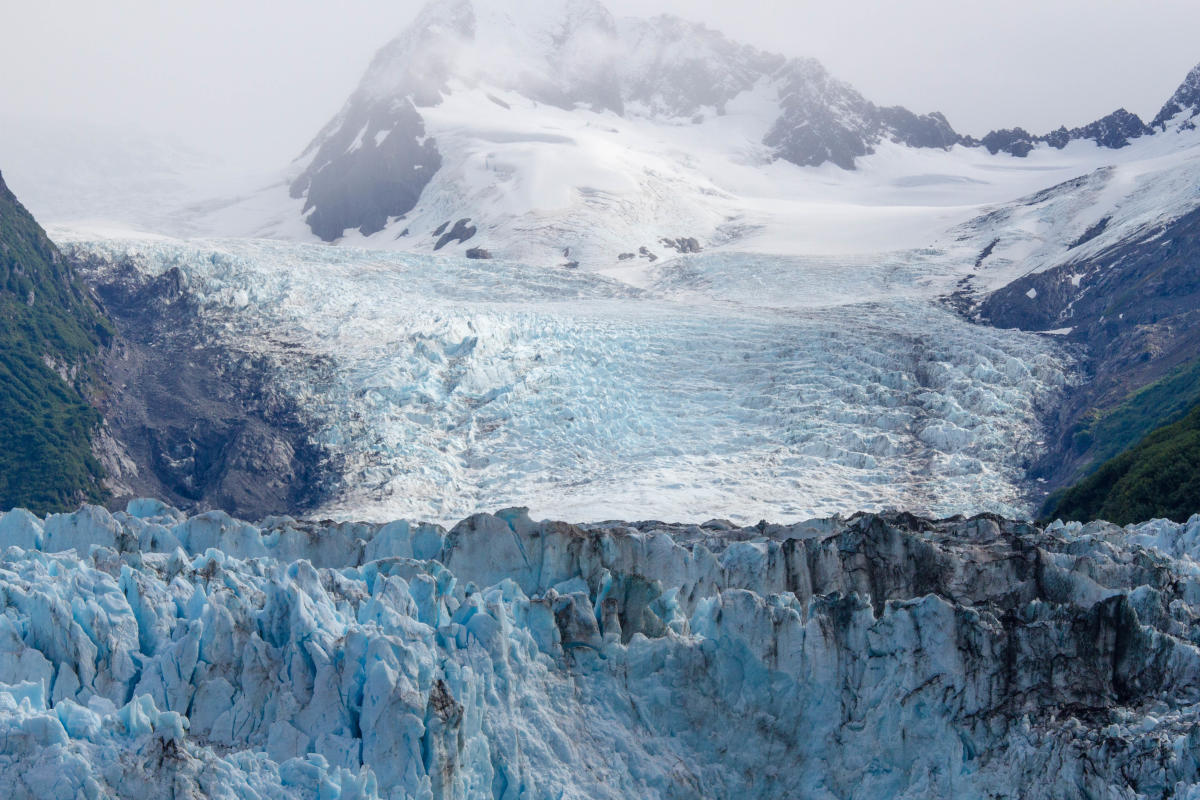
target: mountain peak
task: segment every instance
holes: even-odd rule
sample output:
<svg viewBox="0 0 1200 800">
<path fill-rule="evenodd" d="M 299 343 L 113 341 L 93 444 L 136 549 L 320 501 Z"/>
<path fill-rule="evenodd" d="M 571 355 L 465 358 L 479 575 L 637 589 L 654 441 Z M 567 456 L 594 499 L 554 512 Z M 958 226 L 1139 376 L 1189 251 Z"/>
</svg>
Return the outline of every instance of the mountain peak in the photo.
<svg viewBox="0 0 1200 800">
<path fill-rule="evenodd" d="M 941 113 L 918 115 L 902 107 L 881 108 L 867 100 L 851 85 L 832 76 L 820 62 L 811 58 L 791 59 L 779 72 L 781 115 L 767 135 L 764 143 L 775 148 L 779 157 L 802 166 L 817 166 L 829 161 L 845 169 L 854 169 L 857 158 L 872 153 L 875 145 L 886 139 L 912 147 L 929 148 L 946 148 L 960 142 L 961 138 Z"/>
<path fill-rule="evenodd" d="M 528 148 L 530 142 L 575 147 L 577 140 L 562 133 L 564 118 L 536 109 L 540 105 L 579 114 L 596 113 L 675 127 L 726 115 L 735 98 L 746 98 L 754 120 L 742 122 L 755 158 L 779 159 L 803 166 L 831 162 L 848 169 L 885 139 L 916 147 L 948 147 L 961 141 L 942 115 L 917 115 L 904 108 L 879 108 L 812 58 L 787 59 L 731 40 L 706 26 L 668 15 L 617 21 L 598 0 L 438 0 L 426 6 L 408 29 L 378 52 L 354 94 L 304 153 L 307 163 L 291 186 L 292 197 L 305 199 L 302 214 L 311 231 L 325 241 L 339 240 L 348 228 L 370 237 L 396 222 L 403 237 L 426 189 L 446 164 L 450 169 L 440 182 L 461 180 L 469 164 L 482 164 L 478 184 L 507 186 L 496 193 L 510 197 L 526 213 L 550 196 L 596 195 L 596 175 L 611 175 L 614 168 L 599 151 L 571 150 L 569 157 L 549 147 Z M 564 157 L 573 166 L 594 157 L 596 170 L 572 183 L 556 159 Z M 441 197 L 438 214 L 467 218 L 460 191 Z M 620 166 L 619 186 L 641 185 L 642 178 Z M 514 141 L 527 143 L 504 157 L 496 154 Z M 463 112 L 463 102 L 478 104 L 478 113 Z M 591 119 L 584 126 L 613 124 Z M 476 224 L 483 210 L 473 209 Z"/>
<path fill-rule="evenodd" d="M 637 111 L 652 116 L 689 118 L 707 108 L 722 114 L 730 101 L 779 69 L 786 62 L 783 57 L 735 42 L 707 26 L 672 15 L 660 15 L 649 19 L 625 18 L 618 23 L 620 54 L 617 65 L 625 100 Z"/>
<path fill-rule="evenodd" d="M 1162 108 L 1151 124 L 1156 128 L 1165 129 L 1166 124 L 1182 113 L 1186 113 L 1189 120 L 1200 114 L 1200 64 L 1198 64 L 1188 74 L 1172 96 Z"/>
<path fill-rule="evenodd" d="M 535 100 L 561 106 L 581 96 L 601 107 L 619 106 L 619 94 L 613 91 L 611 62 L 616 34 L 616 21 L 604 6 L 594 0 L 531 0 L 519 4 L 503 0 L 436 0 L 425 7 L 410 26 L 376 55 L 361 83 L 357 94 L 379 100 L 411 95 L 418 106 L 435 105 L 453 80 L 471 87 L 484 83 L 496 88 L 517 91 Z"/>
</svg>

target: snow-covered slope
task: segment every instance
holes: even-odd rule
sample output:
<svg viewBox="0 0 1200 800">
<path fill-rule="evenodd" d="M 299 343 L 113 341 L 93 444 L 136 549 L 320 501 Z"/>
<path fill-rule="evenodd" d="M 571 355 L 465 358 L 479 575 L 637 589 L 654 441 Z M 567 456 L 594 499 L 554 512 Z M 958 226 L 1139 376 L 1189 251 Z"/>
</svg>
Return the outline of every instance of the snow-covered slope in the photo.
<svg viewBox="0 0 1200 800">
<path fill-rule="evenodd" d="M 416 172 L 437 166 L 402 214 L 378 218 L 382 227 L 368 236 L 349 228 L 338 242 L 375 249 L 462 253 L 477 247 L 495 256 L 538 264 L 602 269 L 679 256 L 679 239 L 695 239 L 699 248 L 782 254 L 875 253 L 926 246 L 986 210 L 1109 166 L 1147 161 L 1146 171 L 1165 153 L 1196 147 L 1196 134 L 1172 130 L 1113 152 L 1082 140 L 1059 149 L 1042 148 L 1021 159 L 958 145 L 946 151 L 882 142 L 850 173 L 829 162 L 820 167 L 802 167 L 774 158 L 762 139 L 771 132 L 772 89 L 762 85 L 727 102 L 723 113 L 692 123 L 666 124 L 657 119 L 581 109 L 568 111 L 496 91 L 462 88 L 422 112 L 423 142 L 437 141 L 438 155 Z M 304 222 L 304 200 L 289 200 L 281 187 L 197 220 L 201 227 L 217 233 L 315 241 Z M 460 219 L 469 237 L 448 237 Z M 370 158 L 362 169 L 379 174 Z M 376 196 L 355 190 L 354 199 Z"/>
<path fill-rule="evenodd" d="M 1200 64 L 1187 76 L 1153 121 L 1152 125 L 1164 131 L 1169 128 L 1182 129 L 1194 129 L 1196 125 L 1195 120 L 1200 114 Z"/>
<path fill-rule="evenodd" d="M 877 105 L 809 59 L 778 56 L 730 41 L 720 33 L 674 17 L 618 20 L 594 0 L 434 0 L 410 27 L 377 54 L 356 91 L 293 165 L 262 164 L 264 179 L 242 177 L 224 186 L 210 163 L 182 170 L 180 158 L 159 170 L 148 146 L 146 180 L 110 179 L 110 171 L 92 171 L 115 151 L 124 165 L 140 148 L 101 147 L 48 160 L 88 167 L 63 170 L 37 155 L 44 137 L 0 131 L 0 156 L 45 222 L 108 221 L 117 227 L 180 236 L 238 236 L 501 258 L 539 265 L 608 270 L 657 262 L 699 249 L 809 256 L 887 252 L 926 246 L 984 211 L 1106 167 L 1155 159 L 1182 144 L 1195 145 L 1198 70 L 1188 76 L 1151 125 L 1119 112 L 1086 126 L 1034 138 L 1016 128 L 977 139 L 958 135 L 942 116 Z"/>
<path fill-rule="evenodd" d="M 1081 280 L 1089 262 L 1113 246 L 1145 234 L 1195 209 L 1200 203 L 1200 134 L 1181 115 L 1172 134 L 1151 138 L 1121 151 L 1108 163 L 1069 180 L 1051 184 L 1012 203 L 999 204 L 939 237 L 934 246 L 945 250 L 950 257 L 965 264 L 976 263 L 967 282 L 971 292 L 987 294 L 1021 277 L 1078 262 Z M 1059 154 L 1044 149 L 1025 159 L 1031 169 L 1065 162 L 1071 155 L 1081 156 L 1092 147 L 1078 142 Z"/>
<path fill-rule="evenodd" d="M 718 33 L 673 17 L 617 20 L 593 0 L 551 0 L 527 5 L 494 0 L 439 0 L 427 6 L 408 30 L 378 53 L 355 93 L 296 163 L 288 194 L 280 187 L 211 215 L 204 223 L 213 233 L 321 240 L 420 252 L 449 250 L 540 264 L 604 268 L 625 260 L 660 258 L 699 248 L 727 247 L 791 254 L 880 251 L 917 246 L 977 214 L 982 204 L 1002 203 L 1162 146 L 1175 140 L 1199 107 L 1185 82 L 1152 127 L 1121 111 L 1083 128 L 1030 139 L 1021 130 L 992 133 L 981 141 L 958 135 L 943 116 L 877 106 L 811 59 L 779 57 L 733 43 Z"/>
<path fill-rule="evenodd" d="M 934 523 L 901 515 L 758 527 L 535 523 L 519 508 L 470 518 L 449 531 L 430 525 L 305 525 L 277 517 L 255 527 L 215 512 L 190 519 L 151 500 L 112 516 L 96 507 L 41 520 L 19 511 L 0 516 L 0 642 L 0 774 L 8 797 L 235 798 L 779 798 L 1193 798 L 1200 768 L 1197 625 L 1199 523 L 1037 528 L 990 518 Z"/>
</svg>

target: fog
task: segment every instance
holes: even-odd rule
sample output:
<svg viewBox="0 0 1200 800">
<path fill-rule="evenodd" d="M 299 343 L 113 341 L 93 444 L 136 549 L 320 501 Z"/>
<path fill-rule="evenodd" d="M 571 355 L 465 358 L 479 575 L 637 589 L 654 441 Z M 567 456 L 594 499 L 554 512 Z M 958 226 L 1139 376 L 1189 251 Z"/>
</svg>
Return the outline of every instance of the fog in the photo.
<svg viewBox="0 0 1200 800">
<path fill-rule="evenodd" d="M 312 0 L 209 0 L 203 3 L 159 3 L 146 0 L 111 0 L 107 4 L 60 0 L 46 3 L 6 3 L 0 15 L 0 114 L 10 119 L 87 120 L 90 124 L 145 132 L 249 162 L 281 164 L 293 158 L 350 93 L 375 50 L 403 29 L 421 6 L 411 0 L 346 0 L 336 5 Z M 674 13 L 703 22 L 747 43 L 789 55 L 812 55 L 879 104 L 903 104 L 919 111 L 942 110 L 959 131 L 979 135 L 994 127 L 1020 125 L 1039 131 L 1085 123 L 1122 105 L 1149 118 L 1199 58 L 1200 3 L 1189 0 L 1146 0 L 1137 4 L 1096 0 L 1013 0 L 1001 5 L 946 0 L 781 2 L 769 0 L 609 0 L 615 14 Z"/>
</svg>

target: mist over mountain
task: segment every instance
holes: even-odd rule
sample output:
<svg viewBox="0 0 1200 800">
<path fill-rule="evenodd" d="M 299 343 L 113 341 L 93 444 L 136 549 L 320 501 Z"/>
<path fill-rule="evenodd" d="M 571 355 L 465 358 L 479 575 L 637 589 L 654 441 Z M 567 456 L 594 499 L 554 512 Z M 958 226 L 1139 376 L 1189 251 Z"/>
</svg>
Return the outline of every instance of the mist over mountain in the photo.
<svg viewBox="0 0 1200 800">
<path fill-rule="evenodd" d="M 488 92 L 510 93 L 524 102 L 668 124 L 702 124 L 706 117 L 726 115 L 728 104 L 752 92 L 763 97 L 770 120 L 762 142 L 766 160 L 780 158 L 803 167 L 831 162 L 848 169 L 884 138 L 910 146 L 946 148 L 962 140 L 940 114 L 919 116 L 901 108 L 879 109 L 812 59 L 787 59 L 733 43 L 715 31 L 674 17 L 618 21 L 598 2 L 550 2 L 530 4 L 518 13 L 511 5 L 467 1 L 433 3 L 424 10 L 410 28 L 378 53 L 356 92 L 302 155 L 307 166 L 290 187 L 292 196 L 305 198 L 306 223 L 322 240 L 338 239 L 350 227 L 369 237 L 412 209 L 443 163 L 436 136 L 426 130 L 422 109 L 440 106 L 448 94 L 482 91 L 487 101 L 511 113 L 511 104 Z"/>
<path fill-rule="evenodd" d="M 950 152 L 955 146 L 1026 158 L 1037 147 L 1060 150 L 1077 141 L 1116 150 L 1140 138 L 1184 127 L 1197 106 L 1186 81 L 1150 126 L 1123 109 L 1085 126 L 1035 136 L 1019 128 L 994 131 L 979 140 L 958 134 L 944 115 L 876 105 L 810 58 L 785 58 L 732 42 L 717 32 L 672 16 L 617 20 L 598 2 L 546 2 L 516 10 L 504 4 L 465 1 L 431 3 L 406 31 L 379 51 L 354 94 L 305 151 L 288 189 L 308 230 L 321 241 L 364 240 L 369 246 L 438 251 L 447 246 L 550 263 L 607 262 L 681 238 L 716 244 L 744 238 L 745 231 L 794 224 L 794 219 L 746 219 L 748 169 L 777 172 L 776 163 L 855 170 L 865 158 L 900 147 Z M 274 229 L 289 237 L 297 235 L 293 208 Z M 464 234 L 447 239 L 444 232 L 461 219 Z M 881 202 L 876 189 L 865 202 Z"/>
</svg>

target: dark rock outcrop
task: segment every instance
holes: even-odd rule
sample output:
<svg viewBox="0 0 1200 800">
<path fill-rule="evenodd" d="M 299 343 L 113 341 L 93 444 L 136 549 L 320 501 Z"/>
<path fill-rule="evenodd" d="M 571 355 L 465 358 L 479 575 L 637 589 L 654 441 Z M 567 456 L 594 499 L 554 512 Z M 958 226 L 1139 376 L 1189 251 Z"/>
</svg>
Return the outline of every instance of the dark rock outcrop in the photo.
<svg viewBox="0 0 1200 800">
<path fill-rule="evenodd" d="M 1072 142 L 1079 140 L 1091 140 L 1102 148 L 1117 149 L 1127 146 L 1131 140 L 1154 132 L 1138 116 L 1123 109 L 1118 110 L 1088 125 L 1068 130 L 1065 126 L 1045 135 L 1034 135 L 1022 128 L 1004 129 L 992 131 L 979 142 L 993 154 L 1004 152 L 1019 158 L 1025 157 L 1039 144 L 1046 144 L 1057 149 L 1062 149 Z"/>
<path fill-rule="evenodd" d="M 886 140 L 917 148 L 947 148 L 957 144 L 984 147 L 994 154 L 1002 152 L 1023 158 L 1041 143 L 1060 149 L 1075 140 L 1089 140 L 1104 148 L 1117 149 L 1127 146 L 1131 140 L 1154 133 L 1154 127 L 1186 108 L 1200 114 L 1200 68 L 1195 69 L 1152 125 L 1147 125 L 1138 116 L 1122 108 L 1087 125 L 1071 129 L 1063 128 L 1038 136 L 1020 127 L 994 130 L 979 140 L 957 134 L 941 113 L 919 115 L 902 107 L 880 108 L 871 103 L 849 85 L 831 77 L 820 64 L 812 60 L 797 59 L 787 63 L 778 73 L 782 113 L 764 140 L 779 157 L 803 166 L 815 166 L 830 161 L 846 169 L 853 169 L 857 158 L 872 153 L 879 142 Z"/>
<path fill-rule="evenodd" d="M 131 263 L 107 263 L 95 256 L 75 259 L 76 267 L 91 284 L 116 325 L 119 336 L 103 357 L 103 378 L 97 402 L 113 434 L 133 464 L 127 472 L 116 477 L 135 495 L 161 497 L 180 507 L 195 510 L 216 508 L 252 518 L 313 508 L 326 496 L 336 472 L 327 453 L 315 441 L 316 427 L 279 384 L 278 367 L 257 353 L 234 351 L 222 346 L 176 268 L 150 279 Z"/>
<path fill-rule="evenodd" d="M 448 232 L 444 232 L 447 225 L 440 226 L 433 235 L 439 237 L 434 247 L 435 252 L 453 242 L 462 243 L 472 238 L 477 232 L 476 226 L 470 224 L 470 218 L 458 219 Z"/>
<path fill-rule="evenodd" d="M 812 59 L 793 59 L 774 76 L 779 85 L 781 113 L 763 141 L 774 150 L 778 157 L 801 166 L 817 166 L 829 161 L 845 169 L 853 169 L 857 158 L 874 152 L 874 146 L 886 139 L 913 147 L 949 147 L 961 141 L 943 115 L 937 113 L 921 116 L 900 107 L 880 108 L 868 101 L 850 85 L 832 77 L 819 62 Z"/>
<path fill-rule="evenodd" d="M 1033 149 L 1039 138 L 1020 127 L 1011 129 L 1003 129 L 990 132 L 981 140 L 981 144 L 992 154 L 1003 152 L 1019 157 L 1024 157 Z"/>
<path fill-rule="evenodd" d="M 1171 98 L 1167 101 L 1151 123 L 1151 127 L 1164 131 L 1167 123 L 1182 114 L 1184 118 L 1183 125 L 1194 125 L 1193 119 L 1200 114 L 1200 65 L 1197 65 L 1186 77 Z"/>
<path fill-rule="evenodd" d="M 334 241 L 342 237 L 347 229 L 352 228 L 367 236 L 382 230 L 390 219 L 406 214 L 415 206 L 423 190 L 441 166 L 441 156 L 434 141 L 426 137 L 421 115 L 410 100 L 397 103 L 389 102 L 362 107 L 353 100 L 344 112 L 319 135 L 307 152 L 312 153 L 308 166 L 290 187 L 291 196 L 305 199 L 303 212 L 313 233 L 326 241 Z"/>
<path fill-rule="evenodd" d="M 1067 247 L 1068 250 L 1074 249 L 1081 246 L 1094 239 L 1104 232 L 1111 220 L 1111 216 L 1105 216 L 1092 225 Z"/>
<path fill-rule="evenodd" d="M 664 237 L 660 240 L 663 245 L 682 254 L 692 254 L 701 252 L 702 248 L 697 239 L 693 237 L 681 237 L 672 239 Z"/>
<path fill-rule="evenodd" d="M 1200 64 L 1188 75 L 1149 125 L 1135 114 L 1121 108 L 1087 125 L 1071 129 L 1063 127 L 1043 135 L 1033 135 L 1021 128 L 1003 129 L 990 132 L 979 142 L 992 153 L 1005 152 L 1018 157 L 1025 157 L 1038 144 L 1044 143 L 1059 150 L 1076 140 L 1090 140 L 1100 147 L 1118 149 L 1125 147 L 1134 139 L 1164 131 L 1168 122 L 1182 115 L 1180 125 L 1185 128 L 1194 125 L 1193 119 L 1200 114 Z"/>
<path fill-rule="evenodd" d="M 1152 133 L 1152 129 L 1148 126 L 1135 114 L 1122 108 L 1094 122 L 1070 132 L 1071 138 L 1092 140 L 1099 146 L 1111 149 L 1117 149 L 1127 146 L 1131 140 Z"/>
<path fill-rule="evenodd" d="M 647 20 L 622 20 L 619 32 L 627 55 L 620 59 L 618 66 L 625 103 L 637 105 L 655 114 L 678 118 L 694 118 L 704 109 L 714 109 L 718 115 L 725 113 L 727 104 L 744 91 L 750 90 L 765 76 L 773 74 L 786 63 L 784 57 L 733 42 L 718 32 L 672 15 L 661 15 Z"/>
<path fill-rule="evenodd" d="M 946 117 L 940 112 L 919 115 L 903 107 L 897 106 L 877 109 L 877 116 L 882 126 L 885 136 L 893 141 L 912 147 L 945 149 L 962 142 L 963 138 L 954 131 Z"/>
</svg>

